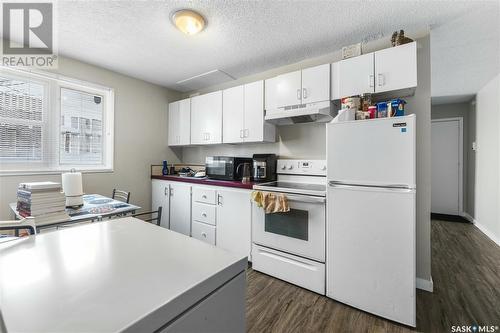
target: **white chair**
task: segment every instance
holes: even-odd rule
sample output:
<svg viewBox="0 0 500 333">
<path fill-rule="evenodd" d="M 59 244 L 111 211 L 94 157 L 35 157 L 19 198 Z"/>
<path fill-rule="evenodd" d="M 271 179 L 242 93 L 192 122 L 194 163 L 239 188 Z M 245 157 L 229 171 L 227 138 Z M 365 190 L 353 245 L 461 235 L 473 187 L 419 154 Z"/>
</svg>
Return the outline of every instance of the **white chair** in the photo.
<svg viewBox="0 0 500 333">
<path fill-rule="evenodd" d="M 37 231 L 34 217 L 28 217 L 20 220 L 6 221 L 0 221 L 0 230 L 25 230 L 25 229 L 29 230 L 30 234 L 33 235 L 37 233 Z"/>
</svg>

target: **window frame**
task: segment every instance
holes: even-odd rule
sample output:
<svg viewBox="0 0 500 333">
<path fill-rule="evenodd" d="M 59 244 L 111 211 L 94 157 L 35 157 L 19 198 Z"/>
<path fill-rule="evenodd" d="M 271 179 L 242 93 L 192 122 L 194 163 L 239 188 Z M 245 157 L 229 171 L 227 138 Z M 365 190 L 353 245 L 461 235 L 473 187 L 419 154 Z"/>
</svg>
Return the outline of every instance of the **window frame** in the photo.
<svg viewBox="0 0 500 333">
<path fill-rule="evenodd" d="M 0 74 L 15 79 L 28 80 L 44 83 L 44 105 L 42 137 L 42 158 L 40 162 L 34 161 L 0 161 L 0 176 L 49 174 L 58 174 L 72 170 L 87 173 L 114 172 L 114 89 L 100 85 L 34 69 L 29 70 L 8 68 L 0 65 Z M 61 92 L 62 88 L 103 96 L 102 145 L 103 143 L 102 164 L 96 165 L 61 164 L 61 105 Z M 43 135 L 48 135 L 50 140 L 45 139 Z M 28 162 L 30 167 L 26 168 Z"/>
</svg>

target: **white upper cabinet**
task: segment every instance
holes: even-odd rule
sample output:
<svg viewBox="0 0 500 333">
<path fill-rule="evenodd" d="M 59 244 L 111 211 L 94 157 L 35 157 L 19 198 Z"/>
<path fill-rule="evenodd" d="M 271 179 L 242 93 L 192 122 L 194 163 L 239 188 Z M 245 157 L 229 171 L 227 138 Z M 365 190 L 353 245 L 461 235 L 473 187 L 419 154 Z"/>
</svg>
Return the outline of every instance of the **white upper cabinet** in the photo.
<svg viewBox="0 0 500 333">
<path fill-rule="evenodd" d="M 291 105 L 301 104 L 301 98 L 302 94 L 301 89 L 301 81 L 302 73 L 300 70 L 293 72 L 284 74 L 277 76 L 276 88 L 278 107 L 286 106 Z"/>
<path fill-rule="evenodd" d="M 264 81 L 257 81 L 252 83 L 247 84 L 227 89 L 223 91 L 223 143 L 260 142 L 275 142 L 275 126 L 264 121 Z"/>
<path fill-rule="evenodd" d="M 191 98 L 191 144 L 215 144 L 222 143 L 222 91 L 213 92 Z"/>
<path fill-rule="evenodd" d="M 330 100 L 330 64 L 325 64 L 318 66 L 309 68 L 302 70 L 302 104 L 326 101 Z"/>
<path fill-rule="evenodd" d="M 275 109 L 292 105 L 312 103 L 330 100 L 330 64 L 325 64 L 289 73 L 283 74 L 265 81 L 266 87 L 265 105 L 267 110 Z"/>
<path fill-rule="evenodd" d="M 168 108 L 168 145 L 171 146 L 178 145 L 179 143 L 178 119 L 179 117 L 179 101 L 175 101 L 177 102 L 169 103 Z"/>
<path fill-rule="evenodd" d="M 183 100 L 174 102 L 169 104 L 168 115 L 168 146 L 188 145 L 190 144 L 191 110 L 191 103 L 189 98 Z"/>
<path fill-rule="evenodd" d="M 416 42 L 410 43 L 395 47 L 382 50 L 375 52 L 375 92 L 384 92 L 415 87 L 417 86 L 417 51 Z"/>
<path fill-rule="evenodd" d="M 337 99 L 350 96 L 374 92 L 374 53 L 370 53 L 364 55 L 340 61 L 337 66 L 332 66 L 332 70 L 338 69 L 337 73 L 333 73 L 339 76 L 334 78 L 332 81 L 339 83 L 338 92 L 338 97 L 332 91 L 332 98 Z"/>
<path fill-rule="evenodd" d="M 223 143 L 236 143 L 243 142 L 244 130 L 244 85 L 223 90 Z"/>
<path fill-rule="evenodd" d="M 345 97 L 367 93 L 378 93 L 394 91 L 417 87 L 417 53 L 416 42 L 411 43 L 389 48 L 348 59 L 332 64 L 332 76 L 331 99 L 339 99 Z"/>
</svg>

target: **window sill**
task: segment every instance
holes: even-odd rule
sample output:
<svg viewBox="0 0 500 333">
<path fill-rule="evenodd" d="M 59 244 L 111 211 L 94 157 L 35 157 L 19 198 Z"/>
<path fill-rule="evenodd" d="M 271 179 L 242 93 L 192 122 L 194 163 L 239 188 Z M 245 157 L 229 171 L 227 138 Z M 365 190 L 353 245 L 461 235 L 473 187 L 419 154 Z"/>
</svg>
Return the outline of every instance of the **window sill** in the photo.
<svg viewBox="0 0 500 333">
<path fill-rule="evenodd" d="M 42 171 L 0 171 L 0 177 L 20 176 L 24 176 L 47 175 L 56 175 L 71 171 L 71 169 L 67 169 L 69 170 L 56 170 L 48 171 L 50 170 Z M 81 172 L 82 174 L 105 173 L 113 173 L 115 169 L 110 169 L 80 170 L 76 169 L 77 172 Z"/>
</svg>

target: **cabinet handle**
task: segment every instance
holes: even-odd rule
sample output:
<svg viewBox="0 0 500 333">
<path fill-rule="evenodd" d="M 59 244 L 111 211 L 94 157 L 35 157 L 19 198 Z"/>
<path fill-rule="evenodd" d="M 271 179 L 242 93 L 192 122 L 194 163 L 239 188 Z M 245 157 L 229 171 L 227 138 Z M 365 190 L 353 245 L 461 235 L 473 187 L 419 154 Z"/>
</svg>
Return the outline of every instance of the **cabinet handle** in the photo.
<svg viewBox="0 0 500 333">
<path fill-rule="evenodd" d="M 206 195 L 202 195 L 203 200 L 204 199 L 207 199 L 207 196 Z"/>
<path fill-rule="evenodd" d="M 244 133 L 243 135 L 244 131 L 242 128 L 240 131 L 240 138 L 243 138 L 244 137 Z"/>
<path fill-rule="evenodd" d="M 306 99 L 307 97 L 307 89 L 305 88 L 303 88 L 303 98 Z"/>
<path fill-rule="evenodd" d="M 164 187 L 164 195 L 167 196 L 167 187 Z"/>
<path fill-rule="evenodd" d="M 300 100 L 301 100 L 301 89 L 297 89 L 297 99 Z"/>
<path fill-rule="evenodd" d="M 244 132 L 244 136 L 246 139 L 249 135 L 249 129 L 245 129 Z"/>
<path fill-rule="evenodd" d="M 222 199 L 223 199 L 221 195 L 219 193 L 217 196 L 217 205 L 222 206 Z"/>
<path fill-rule="evenodd" d="M 369 75 L 369 87 L 374 87 L 374 75 Z"/>
<path fill-rule="evenodd" d="M 207 141 L 211 140 L 210 139 L 210 133 L 207 133 Z"/>
<path fill-rule="evenodd" d="M 201 213 L 202 217 L 205 217 L 206 219 L 207 215 L 206 213 L 202 213 L 202 215 Z"/>
<path fill-rule="evenodd" d="M 382 74 L 378 74 L 378 86 L 381 86 L 385 85 L 385 76 Z"/>
<path fill-rule="evenodd" d="M 172 196 L 173 196 L 173 188 L 169 187 L 169 195 Z"/>
<path fill-rule="evenodd" d="M 200 234 L 205 238 L 207 238 L 207 233 L 203 232 Z"/>
</svg>

